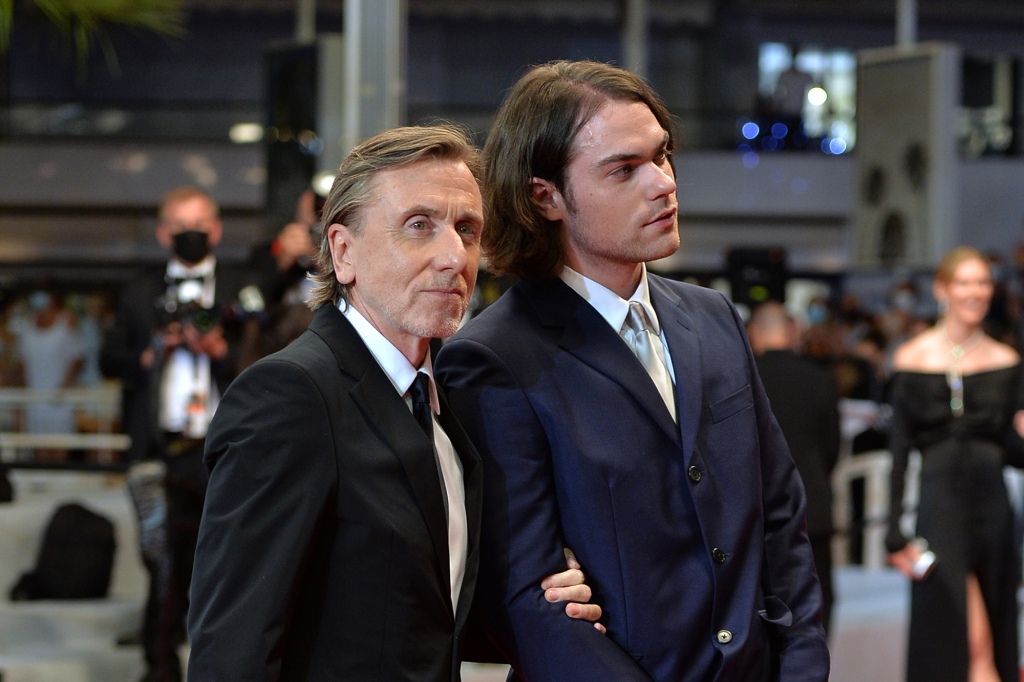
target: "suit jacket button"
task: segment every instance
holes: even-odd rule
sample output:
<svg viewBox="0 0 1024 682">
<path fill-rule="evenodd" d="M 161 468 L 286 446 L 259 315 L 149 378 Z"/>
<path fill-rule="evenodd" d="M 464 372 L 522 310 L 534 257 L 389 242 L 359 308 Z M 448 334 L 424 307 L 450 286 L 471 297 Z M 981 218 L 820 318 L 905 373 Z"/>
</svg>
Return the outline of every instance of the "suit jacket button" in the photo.
<svg viewBox="0 0 1024 682">
<path fill-rule="evenodd" d="M 693 482 L 697 482 L 701 481 L 702 473 L 701 469 L 696 466 L 690 466 L 688 470 L 688 476 Z"/>
<path fill-rule="evenodd" d="M 731 641 L 733 636 L 731 632 L 725 629 L 718 631 L 717 636 L 717 641 L 722 644 L 727 644 Z"/>
<path fill-rule="evenodd" d="M 712 551 L 712 556 L 715 562 L 721 564 L 725 563 L 726 559 L 728 555 L 724 551 L 719 548 L 714 548 Z"/>
</svg>

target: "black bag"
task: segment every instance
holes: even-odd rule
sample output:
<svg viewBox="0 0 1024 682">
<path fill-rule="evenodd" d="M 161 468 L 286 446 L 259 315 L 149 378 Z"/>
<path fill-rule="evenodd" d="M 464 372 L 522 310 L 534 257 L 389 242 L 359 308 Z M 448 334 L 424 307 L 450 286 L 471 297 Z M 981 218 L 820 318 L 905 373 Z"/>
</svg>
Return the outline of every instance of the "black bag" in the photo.
<svg viewBox="0 0 1024 682">
<path fill-rule="evenodd" d="M 13 501 L 14 493 L 12 484 L 9 479 L 6 467 L 0 466 L 0 503 L 8 503 Z"/>
<path fill-rule="evenodd" d="M 46 527 L 34 570 L 23 574 L 16 585 L 10 589 L 10 600 L 15 601 L 42 599 L 92 599 L 106 597 L 110 584 L 116 543 L 113 524 L 109 519 L 73 502 L 58 507 Z"/>
</svg>

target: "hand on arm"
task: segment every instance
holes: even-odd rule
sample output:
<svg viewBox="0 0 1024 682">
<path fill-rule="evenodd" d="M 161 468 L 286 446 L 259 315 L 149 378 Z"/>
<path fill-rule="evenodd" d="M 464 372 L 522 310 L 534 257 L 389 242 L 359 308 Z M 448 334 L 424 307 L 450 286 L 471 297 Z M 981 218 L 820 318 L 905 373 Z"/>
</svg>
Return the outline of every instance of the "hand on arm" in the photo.
<svg viewBox="0 0 1024 682">
<path fill-rule="evenodd" d="M 588 603 L 592 597 L 592 592 L 590 588 L 585 582 L 585 577 L 581 567 L 571 549 L 565 548 L 565 554 L 568 567 L 566 571 L 548 576 L 541 582 L 541 586 L 544 590 L 544 597 L 550 603 L 567 602 L 565 612 L 569 617 L 592 622 L 597 630 L 605 635 L 607 629 L 598 621 L 603 613 L 600 605 Z"/>
<path fill-rule="evenodd" d="M 465 339 L 457 339 L 444 345 L 434 367 L 451 405 L 483 458 L 485 475 L 484 522 L 481 533 L 481 568 L 477 590 L 488 634 L 523 679 L 556 679 L 562 682 L 602 679 L 649 681 L 649 677 L 611 636 L 604 636 L 565 614 L 579 610 L 580 602 L 560 609 L 551 602 L 547 590 L 582 581 L 582 572 L 569 563 L 569 570 L 543 577 L 567 560 L 563 552 L 564 540 L 555 497 L 555 481 L 546 434 L 517 379 L 501 359 L 484 346 Z"/>
</svg>

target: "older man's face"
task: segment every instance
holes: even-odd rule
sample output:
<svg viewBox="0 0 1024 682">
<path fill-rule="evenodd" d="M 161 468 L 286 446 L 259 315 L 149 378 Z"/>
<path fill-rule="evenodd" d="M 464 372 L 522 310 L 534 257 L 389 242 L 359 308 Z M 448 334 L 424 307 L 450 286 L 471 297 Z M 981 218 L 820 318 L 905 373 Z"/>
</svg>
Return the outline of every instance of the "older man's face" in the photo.
<svg viewBox="0 0 1024 682">
<path fill-rule="evenodd" d="M 327 227 L 337 279 L 349 287 L 349 302 L 400 350 L 409 357 L 422 347 L 422 340 L 453 335 L 465 313 L 475 284 L 480 257 L 480 236 L 484 221 L 480 189 L 465 162 L 440 159 L 428 159 L 377 172 L 370 184 L 370 200 L 359 212 L 355 229 L 336 224 Z"/>
</svg>

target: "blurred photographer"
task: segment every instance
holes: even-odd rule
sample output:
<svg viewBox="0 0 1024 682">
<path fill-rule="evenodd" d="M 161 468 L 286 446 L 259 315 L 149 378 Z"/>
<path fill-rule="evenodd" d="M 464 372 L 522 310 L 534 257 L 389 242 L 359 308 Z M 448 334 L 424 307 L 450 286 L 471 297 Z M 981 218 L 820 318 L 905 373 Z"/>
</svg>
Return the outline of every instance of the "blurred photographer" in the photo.
<svg viewBox="0 0 1024 682">
<path fill-rule="evenodd" d="M 125 286 L 119 300 L 116 322 L 103 344 L 100 364 L 105 375 L 122 380 L 124 430 L 132 437 L 128 485 L 139 516 L 141 550 L 151 581 L 142 634 L 148 671 L 144 681 L 177 681 L 181 679 L 177 650 L 182 642 L 196 538 L 207 482 L 202 453 L 207 429 L 221 395 L 236 372 L 231 339 L 237 338 L 237 311 L 242 277 L 218 266 L 213 251 L 223 235 L 218 206 L 210 196 L 195 188 L 178 188 L 165 195 L 154 236 L 170 254 L 166 265 L 143 273 Z"/>
<path fill-rule="evenodd" d="M 314 315 L 307 304 L 313 284 L 308 276 L 315 271 L 314 260 L 315 246 L 320 240 L 321 228 L 319 215 L 324 198 L 309 188 L 299 197 L 293 220 L 280 229 L 273 239 L 255 246 L 249 265 L 258 278 L 264 309 L 259 328 L 248 327 L 244 337 L 239 360 L 240 368 L 244 368 L 261 358 L 283 348 L 305 331 Z"/>
</svg>

